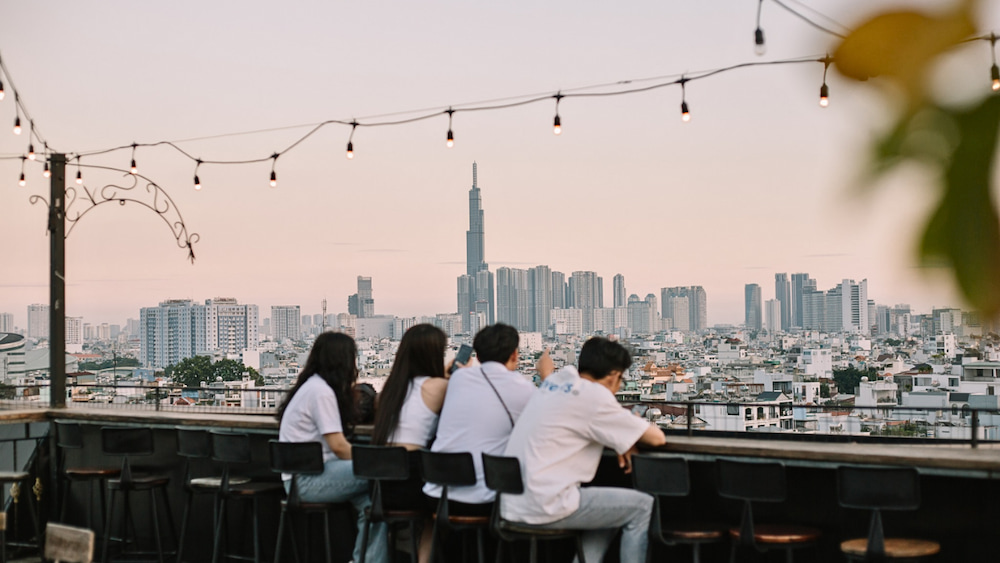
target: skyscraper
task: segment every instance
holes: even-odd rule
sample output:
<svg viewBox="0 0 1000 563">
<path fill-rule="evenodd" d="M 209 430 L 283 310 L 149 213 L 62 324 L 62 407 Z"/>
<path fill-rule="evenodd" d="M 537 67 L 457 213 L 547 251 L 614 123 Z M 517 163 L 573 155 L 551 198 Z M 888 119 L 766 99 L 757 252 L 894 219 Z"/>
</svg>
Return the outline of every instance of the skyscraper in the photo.
<svg viewBox="0 0 1000 563">
<path fill-rule="evenodd" d="M 215 350 L 228 355 L 240 354 L 245 350 L 256 350 L 258 345 L 258 309 L 257 305 L 239 304 L 235 298 L 214 298 L 206 301 L 206 347 L 210 350 Z"/>
<path fill-rule="evenodd" d="M 27 337 L 38 339 L 49 339 L 49 330 L 50 314 L 48 305 L 40 304 L 33 304 L 28 306 L 27 311 L 28 318 L 27 329 Z"/>
<path fill-rule="evenodd" d="M 567 303 L 567 288 L 566 277 L 564 273 L 556 271 L 552 271 L 552 308 L 565 309 L 569 307 Z"/>
<path fill-rule="evenodd" d="M 300 306 L 271 306 L 271 322 L 270 324 L 272 340 L 279 342 L 285 339 L 298 340 L 301 336 L 301 325 Z"/>
<path fill-rule="evenodd" d="M 167 300 L 154 307 L 140 308 L 140 360 L 144 367 L 163 368 L 190 357 L 207 352 L 205 305 L 195 303 L 191 300 Z"/>
<path fill-rule="evenodd" d="M 553 306 L 553 273 L 547 265 L 540 265 L 529 269 L 529 283 L 532 294 L 531 303 L 532 301 L 531 330 L 539 332 L 546 331 L 551 324 L 551 310 Z"/>
<path fill-rule="evenodd" d="M 485 262 L 484 229 L 484 213 L 482 206 L 480 191 L 477 184 L 477 164 L 473 162 L 473 183 L 469 193 L 469 229 L 467 233 L 467 275 L 473 275 L 482 270 L 488 270 L 488 266 Z"/>
<path fill-rule="evenodd" d="M 791 327 L 792 311 L 791 291 L 787 273 L 775 273 L 775 299 L 779 301 L 781 305 L 781 329 L 786 331 Z"/>
<path fill-rule="evenodd" d="M 671 320 L 671 327 L 676 330 L 682 330 L 699 331 L 707 329 L 707 294 L 702 286 L 690 286 L 686 287 L 661 288 L 661 297 L 662 317 Z"/>
<path fill-rule="evenodd" d="M 613 279 L 613 307 L 621 307 L 626 306 L 626 292 L 624 276 L 621 274 L 616 274 Z"/>
<path fill-rule="evenodd" d="M 816 290 L 816 280 L 809 278 L 808 273 L 796 273 L 791 275 L 791 305 L 792 313 L 790 321 L 792 327 L 804 327 L 803 298 L 803 294 Z"/>
<path fill-rule="evenodd" d="M 14 333 L 14 326 L 13 315 L 10 313 L 0 313 L 0 332 L 9 333 Z"/>
<path fill-rule="evenodd" d="M 760 330 L 762 327 L 761 311 L 762 305 L 761 287 L 757 284 L 746 284 L 745 289 L 745 325 L 748 330 Z"/>
</svg>

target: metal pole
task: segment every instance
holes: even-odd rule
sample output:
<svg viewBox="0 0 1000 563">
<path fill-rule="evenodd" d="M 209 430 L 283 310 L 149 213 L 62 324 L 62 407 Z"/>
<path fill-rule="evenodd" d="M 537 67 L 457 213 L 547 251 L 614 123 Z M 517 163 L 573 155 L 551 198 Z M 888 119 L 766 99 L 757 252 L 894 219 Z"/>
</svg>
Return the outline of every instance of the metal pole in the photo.
<svg viewBox="0 0 1000 563">
<path fill-rule="evenodd" d="M 974 408 L 971 412 L 971 448 L 978 448 L 978 433 L 979 423 L 978 410 Z"/>
<path fill-rule="evenodd" d="M 49 158 L 51 174 L 50 183 L 50 203 L 48 228 L 50 241 L 50 324 L 49 328 L 50 364 L 50 405 L 53 409 L 66 407 L 65 316 L 65 154 L 53 153 Z"/>
</svg>

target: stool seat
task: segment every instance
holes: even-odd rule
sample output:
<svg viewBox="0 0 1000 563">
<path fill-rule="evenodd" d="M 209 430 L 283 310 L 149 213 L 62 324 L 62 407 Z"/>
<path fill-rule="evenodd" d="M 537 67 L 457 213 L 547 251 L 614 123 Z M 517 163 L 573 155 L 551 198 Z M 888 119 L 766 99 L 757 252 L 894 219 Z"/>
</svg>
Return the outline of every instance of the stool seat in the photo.
<svg viewBox="0 0 1000 563">
<path fill-rule="evenodd" d="M 885 548 L 885 558 L 919 558 L 934 555 L 940 552 L 940 544 L 934 541 L 908 538 L 885 538 L 884 542 Z M 840 547 L 841 551 L 849 556 L 864 557 L 867 551 L 867 538 L 857 538 L 841 542 Z"/>
<path fill-rule="evenodd" d="M 548 537 L 555 536 L 565 536 L 570 537 L 578 534 L 577 532 L 561 529 L 556 529 L 544 528 L 536 526 L 504 520 L 498 521 L 498 527 L 505 532 L 509 532 L 514 533 Z"/>
<path fill-rule="evenodd" d="M 132 490 L 147 490 L 162 487 L 166 487 L 169 482 L 169 477 L 164 475 L 133 475 L 131 482 L 127 487 Z M 107 480 L 108 488 L 114 490 L 123 490 L 121 478 L 116 478 Z"/>
<path fill-rule="evenodd" d="M 269 494 L 284 493 L 284 488 L 281 483 L 273 482 L 249 482 L 244 484 L 231 486 L 228 493 L 233 496 L 251 496 L 263 494 Z"/>
<path fill-rule="evenodd" d="M 79 467 L 81 468 L 67 468 L 64 473 L 68 479 L 75 480 L 80 480 L 101 479 L 111 477 L 117 477 L 120 473 L 120 468 L 115 468 Z"/>
<path fill-rule="evenodd" d="M 662 533 L 665 538 L 670 539 L 692 541 L 709 541 L 722 539 L 725 533 L 722 527 L 718 527 L 696 523 L 690 524 L 682 524 L 672 525 L 663 528 Z"/>
<path fill-rule="evenodd" d="M 490 516 L 477 516 L 455 515 L 448 515 L 448 523 L 465 526 L 488 526 L 490 522 Z M 437 515 L 436 513 L 432 516 L 436 521 Z"/>
<path fill-rule="evenodd" d="M 822 533 L 817 529 L 803 526 L 772 524 L 754 525 L 754 541 L 758 543 L 769 544 L 786 544 L 815 542 L 821 537 Z M 732 538 L 739 539 L 740 535 L 740 528 L 730 528 L 729 533 Z"/>
<path fill-rule="evenodd" d="M 350 509 L 353 507 L 350 503 L 344 502 L 332 502 L 328 503 L 316 502 L 299 502 L 296 508 L 303 511 L 325 511 L 332 508 L 339 508 Z M 288 508 L 288 499 L 283 498 L 280 502 L 281 508 L 284 510 Z"/>
<path fill-rule="evenodd" d="M 31 475 L 27 472 L 19 471 L 0 471 L 0 483 L 18 482 L 26 479 Z"/>
<path fill-rule="evenodd" d="M 221 488 L 222 481 L 222 477 L 201 477 L 190 479 L 189 484 L 192 488 L 209 489 L 216 489 Z M 230 486 L 234 486 L 243 485 L 251 482 L 250 477 L 238 476 L 230 476 L 229 481 Z"/>
</svg>

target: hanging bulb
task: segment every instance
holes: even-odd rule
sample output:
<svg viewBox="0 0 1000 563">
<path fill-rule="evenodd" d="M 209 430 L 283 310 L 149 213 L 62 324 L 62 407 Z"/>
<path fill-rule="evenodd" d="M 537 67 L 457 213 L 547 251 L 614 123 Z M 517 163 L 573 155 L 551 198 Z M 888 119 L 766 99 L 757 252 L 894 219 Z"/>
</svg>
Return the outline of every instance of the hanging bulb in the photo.
<svg viewBox="0 0 1000 563">
<path fill-rule="evenodd" d="M 16 135 L 20 135 L 22 130 L 19 116 L 17 116 L 14 123 L 13 132 Z"/>
<path fill-rule="evenodd" d="M 824 108 L 829 106 L 829 92 L 828 85 L 824 82 L 821 87 L 819 105 Z"/>
<path fill-rule="evenodd" d="M 26 181 L 25 174 L 22 172 L 20 175 L 19 182 L 19 186 L 23 187 L 26 185 Z"/>
<path fill-rule="evenodd" d="M 28 159 L 33 161 L 36 160 L 36 155 L 34 151 L 33 144 L 29 144 L 28 151 Z"/>
<path fill-rule="evenodd" d="M 194 186 L 195 190 L 201 190 L 202 186 L 198 175 L 196 174 L 194 177 Z"/>
<path fill-rule="evenodd" d="M 48 178 L 52 177 L 51 176 L 51 172 L 50 171 L 48 162 L 45 162 L 44 168 L 43 171 L 43 177 Z"/>
<path fill-rule="evenodd" d="M 994 91 L 1000 91 L 1000 67 L 995 63 L 991 66 L 992 90 Z"/>
<path fill-rule="evenodd" d="M 270 176 L 270 186 L 272 187 L 276 187 L 277 183 L 276 173 L 273 169 Z"/>
<path fill-rule="evenodd" d="M 82 177 L 82 173 L 79 169 L 76 176 L 76 182 L 78 185 L 82 185 L 83 181 Z"/>
<path fill-rule="evenodd" d="M 681 107 L 682 117 L 682 122 L 690 122 L 691 117 L 688 106 L 686 101 L 682 101 Z"/>
<path fill-rule="evenodd" d="M 354 158 L 353 148 L 353 144 L 350 140 L 347 145 L 346 158 L 350 160 Z"/>
<path fill-rule="evenodd" d="M 2 80 L 1 82 L 0 80 L 0 101 L 2 101 L 5 97 L 5 93 Z"/>
<path fill-rule="evenodd" d="M 130 165 L 130 173 L 134 175 L 137 174 L 137 170 L 136 161 L 132 158 Z"/>
<path fill-rule="evenodd" d="M 758 27 L 755 31 L 755 54 L 762 57 L 766 52 L 766 48 L 763 30 Z"/>
<path fill-rule="evenodd" d="M 446 147 L 449 148 L 453 148 L 454 144 L 454 138 L 453 133 L 451 129 L 449 129 L 447 133 Z"/>
<path fill-rule="evenodd" d="M 561 120 L 558 114 L 554 118 L 553 127 L 553 131 L 554 135 L 561 135 Z"/>
</svg>

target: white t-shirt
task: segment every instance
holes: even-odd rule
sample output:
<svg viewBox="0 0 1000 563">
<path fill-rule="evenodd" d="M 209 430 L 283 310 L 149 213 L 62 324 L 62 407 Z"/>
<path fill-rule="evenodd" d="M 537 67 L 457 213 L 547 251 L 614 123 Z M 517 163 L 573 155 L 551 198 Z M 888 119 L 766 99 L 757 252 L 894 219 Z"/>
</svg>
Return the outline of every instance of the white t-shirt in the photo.
<svg viewBox="0 0 1000 563">
<path fill-rule="evenodd" d="M 629 450 L 649 427 L 649 423 L 625 410 L 606 387 L 582 378 L 574 367 L 568 366 L 545 379 L 524 410 L 512 433 L 504 455 L 519 458 L 526 491 L 521 495 L 503 495 L 502 500 L 502 513 L 505 519 L 532 524 L 547 524 L 564 518 L 578 509 L 580 502 L 579 486 L 594 479 L 605 446 L 621 454 Z"/>
<path fill-rule="evenodd" d="M 280 423 L 279 442 L 303 442 L 316 441 L 322 444 L 324 462 L 336 455 L 329 447 L 324 435 L 343 431 L 336 394 L 321 376 L 313 374 L 297 391 L 285 409 Z"/>
<path fill-rule="evenodd" d="M 450 378 L 438 424 L 437 435 L 431 449 L 435 452 L 471 452 L 476 467 L 477 485 L 468 487 L 449 487 L 449 499 L 465 503 L 478 504 L 492 502 L 496 495 L 485 486 L 481 454 L 501 455 L 504 450 L 512 429 L 511 422 L 503 406 L 484 376 L 488 377 L 502 398 L 515 422 L 537 388 L 519 372 L 509 371 L 504 365 L 497 362 L 487 362 L 479 366 L 458 369 Z M 424 488 L 425 493 L 433 497 L 441 497 L 441 486 L 427 484 Z"/>
</svg>

